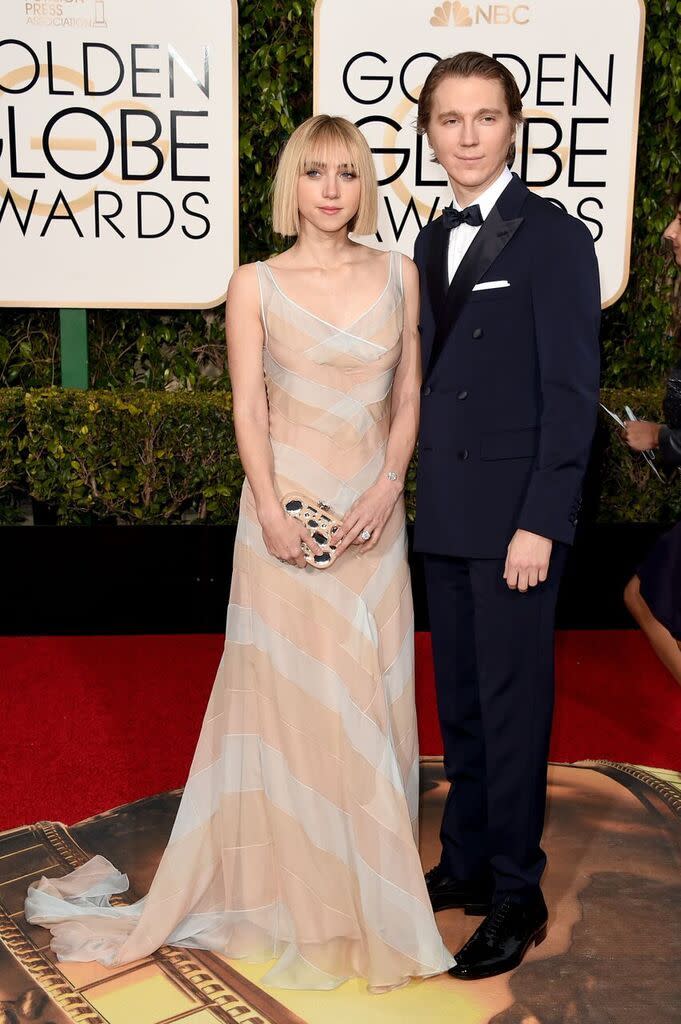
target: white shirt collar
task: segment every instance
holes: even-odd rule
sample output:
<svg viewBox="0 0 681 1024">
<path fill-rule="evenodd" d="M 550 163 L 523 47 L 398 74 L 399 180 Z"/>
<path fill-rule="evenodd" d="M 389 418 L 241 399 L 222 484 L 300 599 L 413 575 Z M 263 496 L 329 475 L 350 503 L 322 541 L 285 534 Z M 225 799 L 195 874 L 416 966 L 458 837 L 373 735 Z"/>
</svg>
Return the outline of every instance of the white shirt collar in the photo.
<svg viewBox="0 0 681 1024">
<path fill-rule="evenodd" d="M 512 179 L 513 176 L 508 166 L 504 166 L 503 170 L 495 181 L 478 197 L 470 205 L 479 205 L 483 220 L 485 220 L 489 214 L 502 193 Z M 453 199 L 453 205 L 455 209 L 460 211 L 462 209 L 454 194 Z"/>
</svg>

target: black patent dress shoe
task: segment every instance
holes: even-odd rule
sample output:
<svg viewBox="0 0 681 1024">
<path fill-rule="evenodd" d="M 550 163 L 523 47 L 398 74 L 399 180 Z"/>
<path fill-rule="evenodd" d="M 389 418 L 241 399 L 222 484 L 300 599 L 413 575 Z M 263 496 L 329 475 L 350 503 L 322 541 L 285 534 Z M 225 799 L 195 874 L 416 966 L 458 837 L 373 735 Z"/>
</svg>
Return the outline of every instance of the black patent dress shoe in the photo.
<svg viewBox="0 0 681 1024">
<path fill-rule="evenodd" d="M 449 971 L 450 976 L 463 980 L 475 980 L 492 977 L 512 970 L 519 965 L 528 949 L 533 945 L 539 945 L 546 937 L 548 914 L 541 892 L 536 898 L 526 903 L 514 902 L 509 896 L 495 904 L 492 910 L 455 957 L 455 964 Z"/>
<path fill-rule="evenodd" d="M 447 909 L 462 908 L 467 915 L 484 915 L 489 912 L 492 902 L 492 884 L 479 881 L 467 881 L 458 879 L 448 874 L 445 868 L 439 864 L 425 874 L 426 884 L 432 907 L 435 912 Z"/>
</svg>

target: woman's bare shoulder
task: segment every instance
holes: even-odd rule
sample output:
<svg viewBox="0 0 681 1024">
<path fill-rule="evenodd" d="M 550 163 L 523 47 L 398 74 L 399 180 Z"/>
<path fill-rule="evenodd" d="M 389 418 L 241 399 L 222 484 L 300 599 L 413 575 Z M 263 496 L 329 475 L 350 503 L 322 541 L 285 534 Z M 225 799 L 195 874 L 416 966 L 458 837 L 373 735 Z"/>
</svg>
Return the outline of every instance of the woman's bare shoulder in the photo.
<svg viewBox="0 0 681 1024">
<path fill-rule="evenodd" d="M 240 285 L 244 282 L 252 281 L 257 279 L 257 266 L 259 261 L 242 264 L 234 270 L 230 281 L 237 281 Z"/>
<path fill-rule="evenodd" d="M 230 279 L 228 290 L 228 301 L 242 298 L 246 298 L 250 295 L 256 295 L 258 291 L 257 262 L 253 262 L 242 265 L 235 269 Z"/>
</svg>

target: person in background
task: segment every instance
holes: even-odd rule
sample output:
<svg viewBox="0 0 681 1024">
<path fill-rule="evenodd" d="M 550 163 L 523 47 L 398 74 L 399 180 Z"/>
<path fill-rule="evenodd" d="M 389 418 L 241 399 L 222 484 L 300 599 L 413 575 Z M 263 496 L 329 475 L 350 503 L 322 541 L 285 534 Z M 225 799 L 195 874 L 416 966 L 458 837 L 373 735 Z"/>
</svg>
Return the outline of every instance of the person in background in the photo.
<svg viewBox="0 0 681 1024">
<path fill-rule="evenodd" d="M 627 608 L 648 638 L 655 653 L 681 686 L 681 521 L 661 537 L 625 588 L 624 598 Z M 661 424 L 645 421 L 633 421 L 626 423 L 624 430 L 625 442 L 635 451 L 656 450 L 664 466 L 672 469 L 681 467 L 681 353 L 669 376 L 663 408 L 666 423 Z M 674 218 L 664 231 L 663 238 L 670 246 L 677 267 L 681 267 L 681 194 Z"/>
</svg>

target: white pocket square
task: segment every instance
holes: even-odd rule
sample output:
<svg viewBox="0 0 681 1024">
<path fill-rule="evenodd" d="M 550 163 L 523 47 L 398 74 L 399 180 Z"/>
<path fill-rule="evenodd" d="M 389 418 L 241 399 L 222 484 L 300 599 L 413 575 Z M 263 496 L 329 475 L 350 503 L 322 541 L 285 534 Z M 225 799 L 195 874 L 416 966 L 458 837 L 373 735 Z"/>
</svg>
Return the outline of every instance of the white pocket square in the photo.
<svg viewBox="0 0 681 1024">
<path fill-rule="evenodd" d="M 510 282 L 506 280 L 500 280 L 498 281 L 489 281 L 476 284 L 472 290 L 477 291 L 501 288 L 510 287 Z"/>
</svg>

